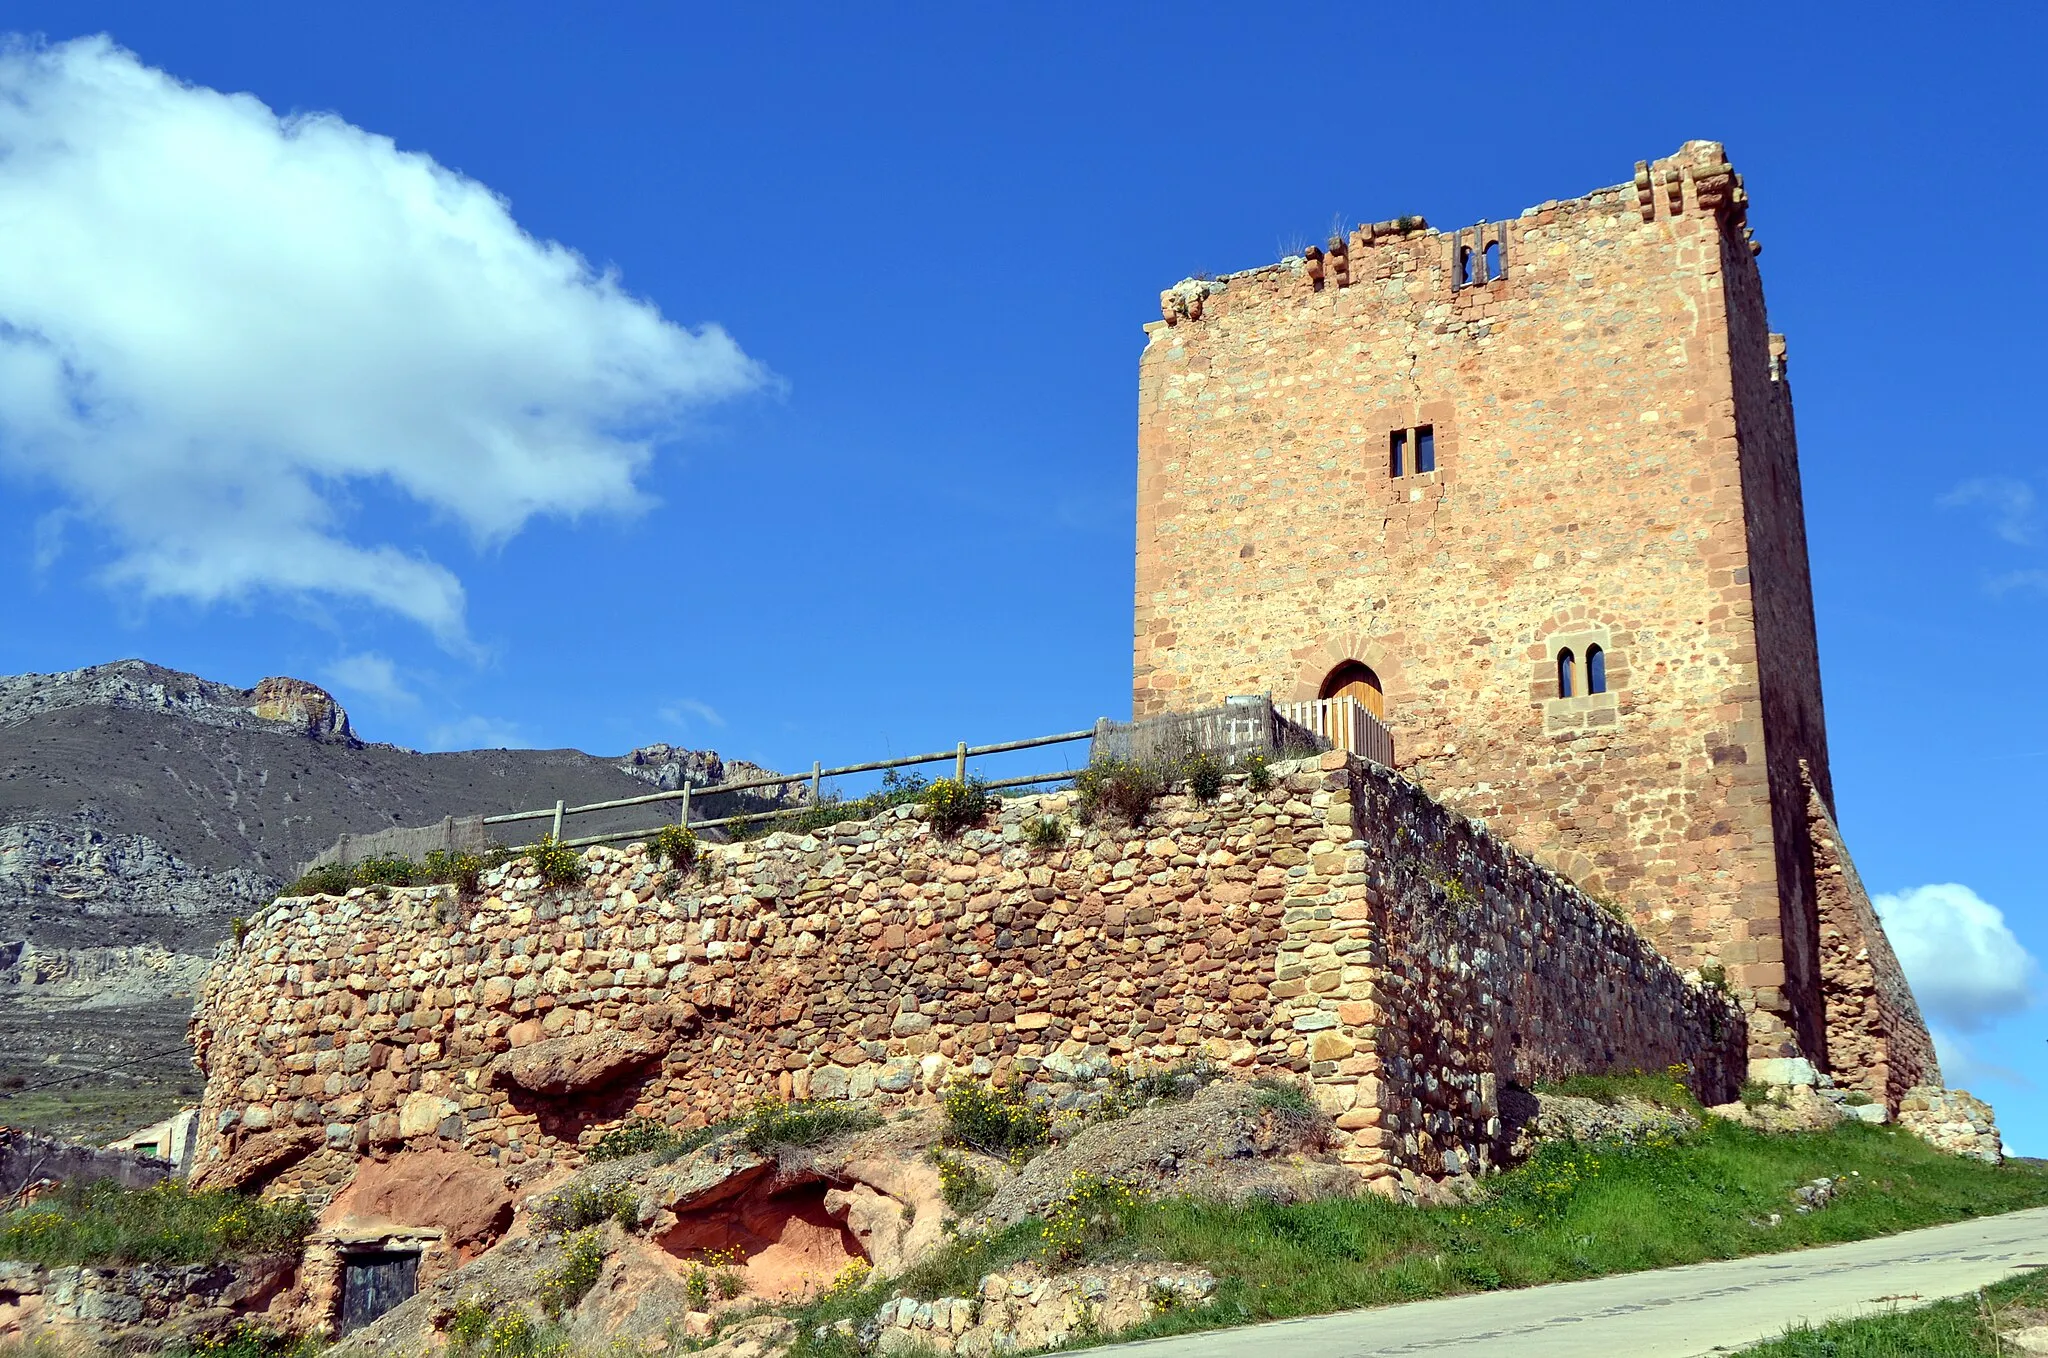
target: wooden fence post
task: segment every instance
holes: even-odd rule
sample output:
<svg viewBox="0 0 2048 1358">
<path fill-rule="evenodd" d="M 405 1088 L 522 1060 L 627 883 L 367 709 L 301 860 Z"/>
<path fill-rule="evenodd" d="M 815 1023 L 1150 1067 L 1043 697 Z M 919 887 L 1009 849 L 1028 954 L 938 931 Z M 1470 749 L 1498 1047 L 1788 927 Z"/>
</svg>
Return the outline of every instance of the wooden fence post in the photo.
<svg viewBox="0 0 2048 1358">
<path fill-rule="evenodd" d="M 821 805 L 821 775 L 822 763 L 814 760 L 811 780 L 812 806 Z"/>
<path fill-rule="evenodd" d="M 558 842 L 562 837 L 565 801 L 559 798 L 554 806 L 551 837 Z"/>
<path fill-rule="evenodd" d="M 967 751 L 969 747 L 964 740 L 957 743 L 955 767 L 955 779 L 964 786 L 966 782 Z"/>
<path fill-rule="evenodd" d="M 690 823 L 691 786 L 687 781 L 687 775 L 682 787 L 681 806 L 681 823 L 686 829 Z"/>
</svg>

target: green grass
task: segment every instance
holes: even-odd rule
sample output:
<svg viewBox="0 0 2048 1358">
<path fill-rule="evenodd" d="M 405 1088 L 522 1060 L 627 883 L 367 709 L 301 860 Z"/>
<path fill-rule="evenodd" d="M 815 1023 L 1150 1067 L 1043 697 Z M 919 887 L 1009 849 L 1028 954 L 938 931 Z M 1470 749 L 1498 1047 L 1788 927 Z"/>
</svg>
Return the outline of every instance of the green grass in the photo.
<svg viewBox="0 0 2048 1358">
<path fill-rule="evenodd" d="M 1813 1328 L 1803 1327 L 1773 1341 L 1741 1351 L 1742 1358 L 2004 1358 L 2017 1352 L 2010 1346 L 2000 1347 L 1995 1336 L 2000 1328 L 2016 1327 L 2015 1308 L 2048 1308 L 2048 1276 L 2034 1272 L 1995 1285 L 1969 1297 Z"/>
<path fill-rule="evenodd" d="M 1633 1146 L 1550 1143 L 1521 1169 L 1488 1180 L 1485 1200 L 1455 1207 L 1411 1208 L 1371 1194 L 1299 1204 L 1216 1205 L 1181 1199 L 1133 1202 L 1110 1210 L 1113 1229 L 1094 1229 L 1082 1261 L 1142 1258 L 1202 1265 L 1221 1279 L 1212 1302 L 1159 1316 L 1118 1338 L 1142 1338 L 1461 1293 L 1556 1282 L 1866 1238 L 1932 1224 L 2048 1204 L 2048 1172 L 2031 1163 L 1995 1168 L 1941 1153 L 1895 1128 L 1845 1124 L 1823 1133 L 1771 1135 L 1712 1119 L 1700 1132 L 1680 1140 L 1654 1135 Z M 1045 1225 L 1034 1219 L 989 1237 L 956 1238 L 911 1273 L 810 1308 L 794 1358 L 839 1354 L 836 1339 L 811 1337 L 811 1327 L 847 1316 L 863 1321 L 897 1291 L 925 1298 L 969 1294 L 980 1276 L 1041 1252 Z M 1851 1176 L 1849 1188 L 1822 1212 L 1794 1214 L 1791 1190 L 1818 1176 Z"/>
<path fill-rule="evenodd" d="M 1696 1097 L 1677 1074 L 1664 1072 L 1654 1073 L 1635 1072 L 1626 1074 L 1576 1075 L 1559 1082 L 1539 1084 L 1536 1092 L 1584 1098 L 1606 1105 L 1613 1105 L 1623 1098 L 1631 1098 L 1698 1116 L 1703 1110 Z"/>
<path fill-rule="evenodd" d="M 97 1076 L 85 1074 L 64 1085 L 18 1092 L 0 1091 L 0 1125 L 99 1144 L 160 1121 L 198 1101 L 201 1089 L 182 1078 L 171 1080 L 148 1078 L 132 1083 L 86 1085 Z M 52 1078 L 39 1070 L 35 1080 Z"/>
<path fill-rule="evenodd" d="M 870 1111 L 848 1104 L 833 1102 L 785 1102 L 765 1098 L 753 1106 L 746 1118 L 742 1140 L 749 1150 L 764 1154 L 792 1148 L 811 1147 L 842 1133 L 865 1130 L 879 1124 L 880 1119 Z"/>
<path fill-rule="evenodd" d="M 167 1181 L 146 1189 L 124 1189 L 108 1180 L 86 1185 L 71 1185 L 31 1206 L 0 1216 L 0 1257 L 56 1266 L 78 1264 L 200 1263 L 263 1253 L 296 1251 L 312 1224 L 312 1214 L 303 1201 L 267 1202 L 232 1192 L 194 1192 L 178 1181 Z"/>
</svg>

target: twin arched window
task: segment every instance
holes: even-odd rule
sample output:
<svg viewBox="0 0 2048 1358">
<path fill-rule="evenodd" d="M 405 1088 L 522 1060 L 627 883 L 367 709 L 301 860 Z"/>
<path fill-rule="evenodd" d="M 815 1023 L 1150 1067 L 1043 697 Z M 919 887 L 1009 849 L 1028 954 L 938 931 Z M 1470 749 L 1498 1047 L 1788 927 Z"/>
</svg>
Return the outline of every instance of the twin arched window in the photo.
<svg viewBox="0 0 2048 1358">
<path fill-rule="evenodd" d="M 1584 693 L 1589 694 L 1604 693 L 1607 689 L 1605 654 L 1603 648 L 1596 644 L 1587 647 L 1585 658 L 1585 672 Z M 1563 648 L 1557 654 L 1557 673 L 1558 697 L 1563 698 L 1579 696 L 1578 663 L 1571 648 Z"/>
</svg>

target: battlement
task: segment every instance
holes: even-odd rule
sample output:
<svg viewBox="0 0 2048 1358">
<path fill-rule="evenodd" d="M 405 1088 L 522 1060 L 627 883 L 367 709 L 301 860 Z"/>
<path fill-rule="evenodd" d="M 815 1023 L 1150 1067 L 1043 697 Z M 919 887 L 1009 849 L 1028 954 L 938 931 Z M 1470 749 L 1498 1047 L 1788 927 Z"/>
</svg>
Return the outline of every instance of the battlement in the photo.
<svg viewBox="0 0 2048 1358">
<path fill-rule="evenodd" d="M 1567 200 L 1553 200 L 1524 210 L 1518 218 L 1445 230 L 1433 229 L 1422 215 L 1359 224 L 1353 231 L 1271 264 L 1216 277 L 1185 279 L 1161 294 L 1161 320 L 1146 327 L 1151 332 L 1203 318 L 1213 297 L 1244 287 L 1285 294 L 1350 288 L 1356 283 L 1421 275 L 1434 287 L 1455 292 L 1505 280 L 1520 244 L 1535 244 L 1528 233 L 1590 217 L 1635 218 L 1646 224 L 1688 216 L 1712 222 L 1736 235 L 1754 256 L 1762 250 L 1747 226 L 1747 192 L 1719 142 L 1692 141 L 1668 158 L 1637 162 L 1632 180 Z"/>
</svg>

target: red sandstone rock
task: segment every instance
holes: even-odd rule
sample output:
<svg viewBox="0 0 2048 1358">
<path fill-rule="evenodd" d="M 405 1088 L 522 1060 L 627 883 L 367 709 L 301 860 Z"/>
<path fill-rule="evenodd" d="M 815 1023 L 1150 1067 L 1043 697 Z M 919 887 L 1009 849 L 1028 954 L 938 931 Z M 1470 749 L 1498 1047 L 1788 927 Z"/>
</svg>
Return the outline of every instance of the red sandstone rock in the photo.
<svg viewBox="0 0 2048 1358">
<path fill-rule="evenodd" d="M 360 1233 L 366 1227 L 385 1224 L 441 1229 L 444 1241 L 466 1256 L 498 1239 L 512 1220 L 514 1195 L 502 1171 L 475 1157 L 453 1150 L 403 1152 L 387 1161 L 365 1161 L 350 1184 L 321 1217 L 322 1226 Z"/>
<path fill-rule="evenodd" d="M 229 1156 L 194 1173 L 192 1184 L 195 1189 L 224 1190 L 253 1188 L 307 1155 L 321 1143 L 321 1133 L 315 1128 L 296 1127 L 258 1133 L 243 1141 Z"/>
<path fill-rule="evenodd" d="M 555 1096 L 602 1088 L 649 1064 L 668 1049 L 668 1040 L 656 1033 L 643 1030 L 580 1034 L 542 1040 L 504 1053 L 491 1064 L 492 1079 L 541 1094 Z"/>
</svg>

